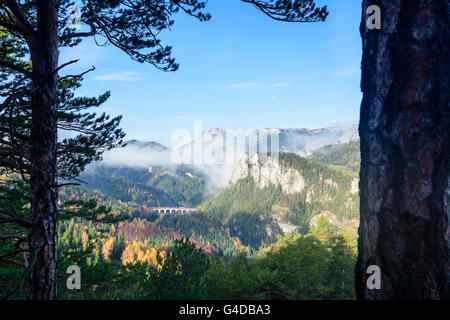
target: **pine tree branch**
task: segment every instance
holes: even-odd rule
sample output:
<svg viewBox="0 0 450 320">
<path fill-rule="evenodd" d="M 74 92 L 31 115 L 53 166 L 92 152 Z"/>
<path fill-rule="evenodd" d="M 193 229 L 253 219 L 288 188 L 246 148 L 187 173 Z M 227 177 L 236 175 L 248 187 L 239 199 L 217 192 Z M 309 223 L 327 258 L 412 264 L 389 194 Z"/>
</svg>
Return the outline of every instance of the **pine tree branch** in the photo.
<svg viewBox="0 0 450 320">
<path fill-rule="evenodd" d="M 23 30 L 17 24 L 13 24 L 0 19 L 0 26 L 1 26 L 11 31 L 13 31 L 17 32 L 22 33 Z"/>
<path fill-rule="evenodd" d="M 4 240 L 9 239 L 26 239 L 24 238 L 26 237 L 21 234 L 0 234 L 0 239 Z M 5 258 L 3 257 L 5 256 L 1 257 L 0 258 Z"/>
<path fill-rule="evenodd" d="M 34 30 L 33 26 L 31 25 L 25 16 L 21 8 L 15 0 L 4 0 L 4 2 L 11 11 L 16 18 L 16 22 L 18 23 L 22 33 L 24 35 L 28 33 L 32 33 Z"/>
<path fill-rule="evenodd" d="M 23 274 L 19 281 L 19 284 L 13 289 L 2 297 L 1 296 L 0 300 L 5 300 L 16 294 L 22 287 L 25 280 L 29 275 L 36 262 L 37 258 L 37 254 L 41 250 L 37 248 L 32 250 L 32 258 L 30 263 Z"/>
<path fill-rule="evenodd" d="M 59 38 L 60 42 L 62 42 L 69 39 L 74 38 L 84 37 L 88 37 L 96 35 L 96 28 L 94 24 L 90 23 L 89 24 L 89 25 L 91 29 L 89 32 L 68 33 L 68 34 L 63 35 Z"/>
<path fill-rule="evenodd" d="M 93 65 L 92 68 L 91 68 L 87 70 L 82 73 L 75 75 L 66 75 L 62 77 L 59 78 L 59 81 L 64 79 L 71 78 L 80 78 L 86 74 L 95 70 L 96 69 Z"/>
<path fill-rule="evenodd" d="M 79 59 L 75 59 L 61 65 L 55 69 L 52 73 L 52 75 L 56 73 L 63 68 L 71 64 L 75 63 L 79 61 Z"/>
<path fill-rule="evenodd" d="M 0 256 L 0 259 L 11 257 L 13 257 L 20 253 L 23 253 L 29 251 L 25 249 L 20 249 L 22 250 L 16 250 L 13 252 L 8 253 L 4 255 Z"/>
<path fill-rule="evenodd" d="M 0 60 L 0 66 L 5 67 L 12 70 L 23 74 L 31 78 L 33 77 L 33 73 L 21 67 L 9 62 L 3 61 Z"/>
</svg>

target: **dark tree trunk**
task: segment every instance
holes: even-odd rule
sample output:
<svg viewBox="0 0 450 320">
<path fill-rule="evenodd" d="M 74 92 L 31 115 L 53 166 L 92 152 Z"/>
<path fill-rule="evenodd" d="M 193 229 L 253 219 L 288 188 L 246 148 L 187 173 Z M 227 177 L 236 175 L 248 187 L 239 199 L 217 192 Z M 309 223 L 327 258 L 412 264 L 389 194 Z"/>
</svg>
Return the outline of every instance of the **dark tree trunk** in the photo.
<svg viewBox="0 0 450 320">
<path fill-rule="evenodd" d="M 58 64 L 58 26 L 57 22 L 58 6 L 58 1 L 53 0 L 37 1 L 37 13 L 38 31 L 33 36 L 30 44 L 34 81 L 36 91 L 32 99 L 32 120 L 31 143 L 32 147 L 31 170 L 31 207 L 30 212 L 32 226 L 29 232 L 29 240 L 28 247 L 32 250 L 38 250 L 37 258 L 30 274 L 28 299 L 57 299 L 56 283 L 57 243 L 57 202 L 56 169 L 57 119 L 57 75 L 56 71 Z"/>
<path fill-rule="evenodd" d="M 356 290 L 358 299 L 449 299 L 449 263 L 450 235 L 448 221 L 450 210 L 450 169 L 449 44 L 449 0 L 363 0 L 363 15 L 361 30 L 363 42 L 362 81 L 363 100 L 361 107 L 360 135 L 361 141 L 361 179 L 360 184 L 361 206 L 361 222 L 359 230 L 359 255 L 356 270 Z M 382 10 L 381 30 L 369 30 L 366 26 L 367 16 L 366 11 L 370 5 L 378 5 Z M 381 289 L 368 289 L 366 269 L 371 265 L 378 265 L 381 270 Z"/>
</svg>

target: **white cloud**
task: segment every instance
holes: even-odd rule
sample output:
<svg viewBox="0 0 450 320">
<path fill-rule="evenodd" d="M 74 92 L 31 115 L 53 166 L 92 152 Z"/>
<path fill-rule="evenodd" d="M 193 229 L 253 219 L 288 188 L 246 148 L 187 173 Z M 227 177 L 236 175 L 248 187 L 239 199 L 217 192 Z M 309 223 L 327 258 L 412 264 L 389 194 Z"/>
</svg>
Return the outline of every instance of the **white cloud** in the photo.
<svg viewBox="0 0 450 320">
<path fill-rule="evenodd" d="M 97 76 L 93 79 L 99 80 L 108 81 L 136 81 L 145 80 L 144 74 L 143 73 L 135 72 L 130 72 L 124 71 L 126 72 L 113 73 L 105 75 Z"/>
<path fill-rule="evenodd" d="M 171 157 L 171 151 L 168 150 L 159 152 L 151 148 L 142 147 L 131 144 L 129 144 L 125 147 L 118 147 L 108 151 L 103 154 L 103 160 L 99 163 L 104 165 L 121 167 L 123 166 L 143 169 L 147 169 L 151 166 L 159 166 L 164 168 L 171 175 L 176 175 L 176 169 L 177 165 L 172 162 Z M 226 187 L 235 165 L 217 165 L 197 164 L 192 166 L 197 171 L 201 173 L 207 177 L 207 192 L 213 194 L 219 189 Z M 94 162 L 89 165 L 86 170 L 87 173 L 95 172 L 98 162 Z"/>
<path fill-rule="evenodd" d="M 125 147 L 118 147 L 108 151 L 103 154 L 103 159 L 102 163 L 113 166 L 128 166 L 132 167 L 145 168 L 151 165 L 168 166 L 172 167 L 173 165 L 167 160 L 170 159 L 170 151 L 158 152 L 149 148 L 141 147 L 133 145 L 128 145 Z"/>
</svg>

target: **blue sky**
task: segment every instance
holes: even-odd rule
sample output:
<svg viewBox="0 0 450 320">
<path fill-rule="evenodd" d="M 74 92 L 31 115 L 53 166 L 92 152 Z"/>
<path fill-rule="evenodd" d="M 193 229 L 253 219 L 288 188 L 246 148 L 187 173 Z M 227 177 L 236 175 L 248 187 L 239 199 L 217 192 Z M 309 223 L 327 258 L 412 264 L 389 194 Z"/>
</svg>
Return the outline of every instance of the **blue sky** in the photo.
<svg viewBox="0 0 450 320">
<path fill-rule="evenodd" d="M 122 127 L 127 134 L 127 139 L 153 140 L 168 143 L 173 130 L 181 128 L 193 131 L 193 121 L 202 120 L 204 130 L 212 128 L 237 128 L 250 129 L 274 127 L 281 128 L 314 128 L 338 125 L 357 124 L 361 95 L 359 87 L 360 81 L 361 43 L 359 32 L 361 1 L 349 0 L 325 0 L 318 2 L 328 4 L 330 15 L 325 23 L 286 23 L 273 21 L 252 7 L 238 0 L 209 0 L 207 11 L 213 15 L 209 22 L 199 22 L 195 19 L 180 13 L 175 18 L 175 26 L 162 34 L 163 42 L 173 46 L 173 54 L 181 68 L 173 73 L 161 72 L 152 66 L 135 62 L 115 47 L 97 47 L 91 40 L 85 40 L 79 47 L 62 50 L 60 64 L 72 59 L 80 59 L 79 63 L 66 69 L 69 73 L 82 71 L 94 65 L 97 69 L 87 75 L 83 85 L 78 91 L 79 95 L 97 95 L 109 89 L 112 94 L 111 99 L 99 109 L 112 115 L 123 114 Z"/>
</svg>

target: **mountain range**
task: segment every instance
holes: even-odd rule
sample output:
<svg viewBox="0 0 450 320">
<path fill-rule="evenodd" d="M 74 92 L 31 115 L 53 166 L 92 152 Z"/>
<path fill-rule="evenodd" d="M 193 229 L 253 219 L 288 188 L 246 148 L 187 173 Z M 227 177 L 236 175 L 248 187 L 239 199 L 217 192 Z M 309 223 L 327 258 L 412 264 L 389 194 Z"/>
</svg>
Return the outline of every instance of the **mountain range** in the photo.
<svg viewBox="0 0 450 320">
<path fill-rule="evenodd" d="M 278 150 L 272 150 L 271 145 L 272 140 L 278 140 L 273 145 L 279 147 L 279 152 L 292 153 L 305 157 L 310 155 L 324 147 L 336 146 L 359 141 L 358 131 L 357 126 L 348 126 L 346 127 L 334 127 L 315 129 L 284 129 L 272 128 L 256 130 L 234 130 L 212 129 L 205 131 L 200 135 L 196 137 L 189 143 L 171 148 L 154 141 L 144 141 L 132 140 L 128 141 L 124 147 L 118 148 L 108 152 L 104 156 L 104 163 L 115 163 L 121 165 L 136 166 L 136 160 L 141 160 L 140 166 L 148 166 L 158 164 L 168 166 L 173 164 L 171 154 L 191 154 L 190 161 L 196 157 L 195 153 L 201 145 L 201 151 L 205 153 L 223 152 L 226 159 L 226 152 L 231 152 L 228 147 L 232 143 L 235 148 L 244 148 L 240 151 L 252 151 L 252 142 L 259 141 L 257 146 L 261 149 L 266 146 L 262 146 L 259 139 L 267 138 L 267 152 L 274 152 Z M 242 157 L 238 157 L 234 164 L 238 163 Z M 256 152 L 263 150 L 253 150 Z"/>
</svg>

